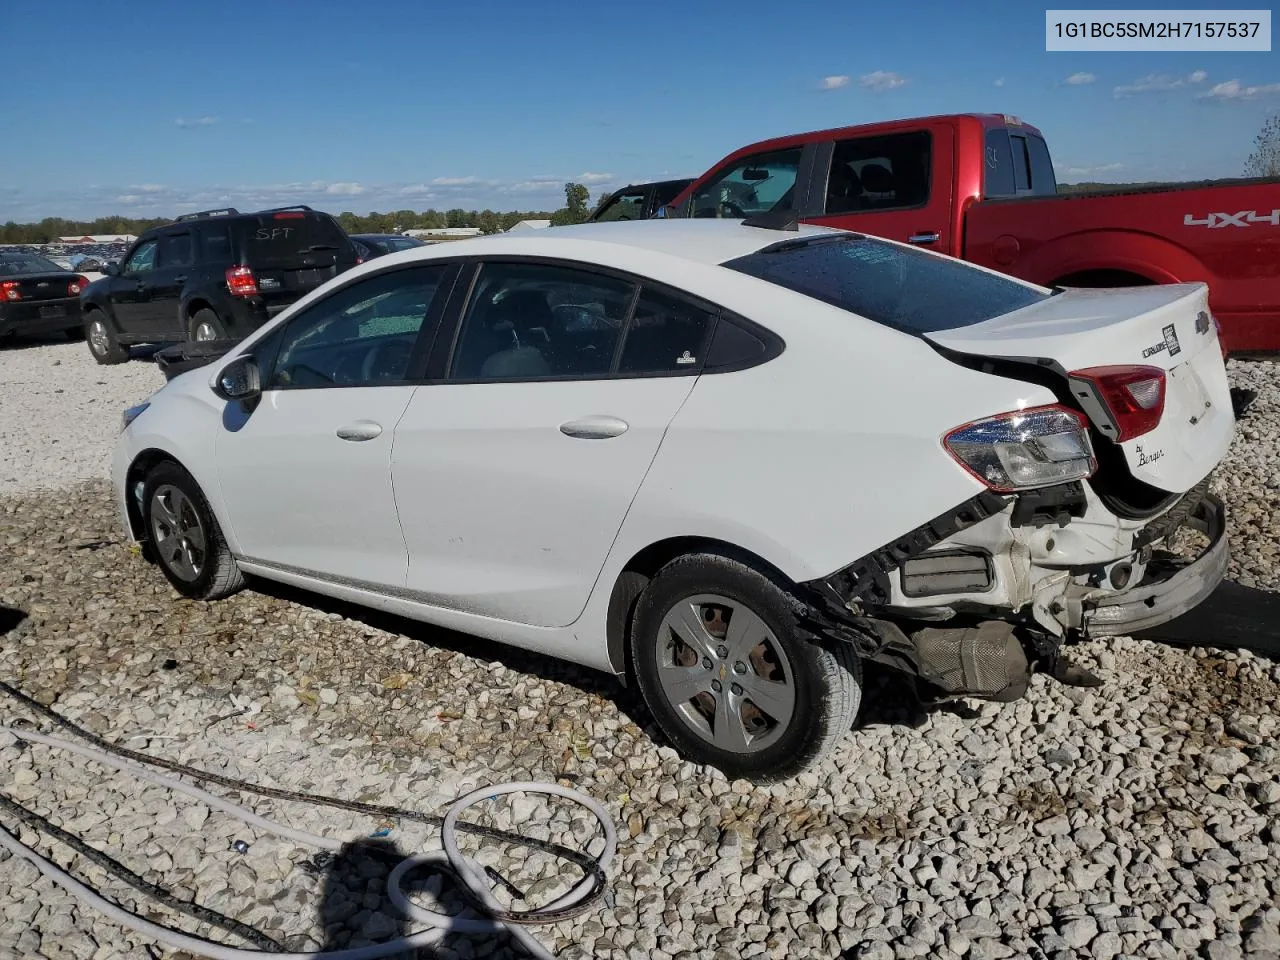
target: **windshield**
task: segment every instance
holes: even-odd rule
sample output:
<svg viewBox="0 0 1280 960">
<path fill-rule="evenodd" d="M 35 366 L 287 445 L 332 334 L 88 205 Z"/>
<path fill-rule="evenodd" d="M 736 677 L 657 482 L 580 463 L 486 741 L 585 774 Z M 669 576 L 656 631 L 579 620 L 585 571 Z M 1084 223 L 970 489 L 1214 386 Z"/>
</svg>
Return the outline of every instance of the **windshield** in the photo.
<svg viewBox="0 0 1280 960">
<path fill-rule="evenodd" d="M 959 261 L 896 245 L 861 235 L 833 235 L 786 241 L 722 264 L 729 268 L 787 288 L 896 329 L 917 334 L 953 329 L 979 323 L 1046 299 L 1048 295 L 1035 288 Z"/>
<path fill-rule="evenodd" d="M 45 258 L 34 254 L 0 255 L 0 275 L 12 276 L 26 274 L 35 274 L 53 272 L 66 272 L 64 268 Z"/>
<path fill-rule="evenodd" d="M 422 242 L 412 238 L 400 237 L 382 240 L 382 244 L 386 247 L 389 252 L 393 252 L 413 248 L 424 245 Z"/>
</svg>

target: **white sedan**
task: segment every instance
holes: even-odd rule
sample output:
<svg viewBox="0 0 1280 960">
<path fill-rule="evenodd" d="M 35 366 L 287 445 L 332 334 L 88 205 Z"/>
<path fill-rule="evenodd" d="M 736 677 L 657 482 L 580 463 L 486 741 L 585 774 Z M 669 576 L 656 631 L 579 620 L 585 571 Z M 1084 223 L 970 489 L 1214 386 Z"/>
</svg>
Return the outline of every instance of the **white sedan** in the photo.
<svg viewBox="0 0 1280 960">
<path fill-rule="evenodd" d="M 230 594 L 251 574 L 606 670 L 638 685 L 660 729 L 689 757 L 759 781 L 782 779 L 812 764 L 850 730 L 861 699 L 861 663 L 871 659 L 911 673 L 927 697 L 1018 698 L 1034 669 L 1073 679 L 1061 647 L 1076 637 L 1115 635 L 1158 624 L 1193 607 L 1221 581 L 1227 563 L 1223 505 L 1205 489 L 1236 428 L 1223 361 L 1203 284 L 1054 292 L 927 251 L 857 234 L 812 227 L 774 229 L 721 220 L 655 221 L 562 228 L 424 247 L 384 256 L 333 279 L 209 365 L 180 374 L 126 417 L 113 468 L 125 525 L 182 595 L 212 600 Z M 1185 527 L 1201 534 L 1197 555 L 1177 558 L 1165 547 Z"/>
</svg>

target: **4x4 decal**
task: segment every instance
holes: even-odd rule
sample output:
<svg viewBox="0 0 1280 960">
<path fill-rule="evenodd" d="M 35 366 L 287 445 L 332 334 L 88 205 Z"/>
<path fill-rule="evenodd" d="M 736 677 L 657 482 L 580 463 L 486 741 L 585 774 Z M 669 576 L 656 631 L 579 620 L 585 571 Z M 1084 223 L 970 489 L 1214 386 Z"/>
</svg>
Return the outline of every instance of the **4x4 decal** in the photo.
<svg viewBox="0 0 1280 960">
<path fill-rule="evenodd" d="M 1233 214 L 1225 213 L 1208 213 L 1204 219 L 1197 219 L 1194 215 L 1189 213 L 1184 216 L 1184 226 L 1205 226 L 1211 229 L 1222 228 L 1229 226 L 1242 227 L 1247 227 L 1252 224 L 1267 224 L 1280 227 L 1280 209 L 1275 209 L 1267 213 L 1260 214 L 1256 211 L 1251 210 L 1241 211 Z"/>
</svg>

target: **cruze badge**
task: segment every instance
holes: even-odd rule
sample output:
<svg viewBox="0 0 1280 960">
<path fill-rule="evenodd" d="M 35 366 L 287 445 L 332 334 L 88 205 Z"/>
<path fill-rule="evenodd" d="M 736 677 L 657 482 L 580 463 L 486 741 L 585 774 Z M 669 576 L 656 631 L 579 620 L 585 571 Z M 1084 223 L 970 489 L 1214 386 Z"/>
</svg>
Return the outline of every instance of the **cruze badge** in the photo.
<svg viewBox="0 0 1280 960">
<path fill-rule="evenodd" d="M 1212 229 L 1230 226 L 1241 227 L 1247 227 L 1253 224 L 1267 224 L 1280 227 L 1280 209 L 1275 209 L 1267 213 L 1260 214 L 1256 211 L 1248 210 L 1235 213 L 1208 213 L 1204 219 L 1197 219 L 1194 215 L 1189 213 L 1184 216 L 1184 226 L 1204 226 Z"/>
<path fill-rule="evenodd" d="M 686 365 L 696 363 L 696 358 L 692 356 L 689 350 L 685 350 L 680 357 L 677 358 L 676 363 L 680 365 Z"/>
</svg>

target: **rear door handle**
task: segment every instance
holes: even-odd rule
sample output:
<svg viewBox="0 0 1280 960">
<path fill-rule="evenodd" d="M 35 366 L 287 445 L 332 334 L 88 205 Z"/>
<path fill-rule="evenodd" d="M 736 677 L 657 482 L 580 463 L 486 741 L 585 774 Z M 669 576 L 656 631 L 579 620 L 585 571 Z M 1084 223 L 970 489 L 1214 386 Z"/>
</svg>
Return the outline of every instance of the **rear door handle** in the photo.
<svg viewBox="0 0 1280 960">
<path fill-rule="evenodd" d="M 609 416 L 591 416 L 562 423 L 559 428 L 562 433 L 569 437 L 579 439 L 605 439 L 619 436 L 626 432 L 629 427 L 627 422 L 618 418 Z"/>
<path fill-rule="evenodd" d="M 380 424 L 370 421 L 357 421 L 338 428 L 336 434 L 340 439 L 356 442 L 371 440 L 377 438 L 383 432 Z"/>
<path fill-rule="evenodd" d="M 909 236 L 908 242 L 914 244 L 929 244 L 937 242 L 940 238 L 940 232 L 921 232 Z"/>
</svg>

